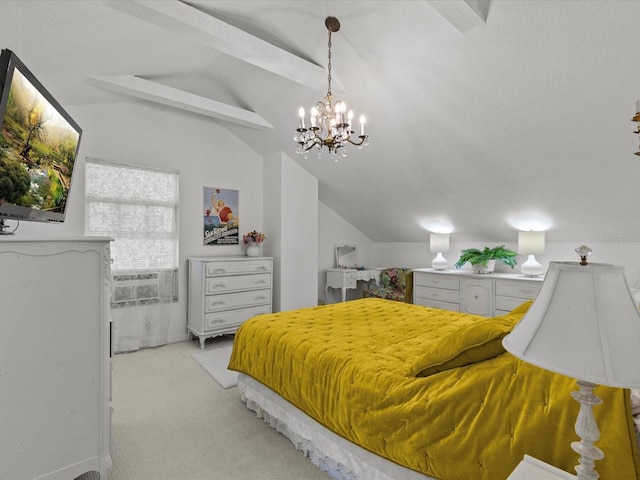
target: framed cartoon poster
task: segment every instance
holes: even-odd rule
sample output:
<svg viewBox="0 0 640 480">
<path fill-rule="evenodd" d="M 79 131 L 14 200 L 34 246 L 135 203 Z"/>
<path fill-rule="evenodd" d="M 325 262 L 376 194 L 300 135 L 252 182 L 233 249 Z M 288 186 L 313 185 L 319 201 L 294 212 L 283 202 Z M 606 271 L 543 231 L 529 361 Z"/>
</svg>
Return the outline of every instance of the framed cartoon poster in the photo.
<svg viewBox="0 0 640 480">
<path fill-rule="evenodd" d="M 238 200 L 239 192 L 235 190 L 207 187 L 203 187 L 203 212 L 204 218 L 203 239 L 204 245 L 224 245 L 239 244 L 239 217 L 238 213 L 239 207 Z"/>
</svg>

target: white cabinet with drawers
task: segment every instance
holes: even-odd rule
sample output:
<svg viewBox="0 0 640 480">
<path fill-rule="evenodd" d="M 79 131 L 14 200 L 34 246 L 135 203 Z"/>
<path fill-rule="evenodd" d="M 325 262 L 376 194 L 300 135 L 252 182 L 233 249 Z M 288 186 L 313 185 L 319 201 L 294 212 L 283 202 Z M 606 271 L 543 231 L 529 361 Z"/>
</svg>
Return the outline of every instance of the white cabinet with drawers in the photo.
<svg viewBox="0 0 640 480">
<path fill-rule="evenodd" d="M 528 279 L 528 281 L 516 281 L 508 279 L 496 279 L 495 284 L 495 307 L 496 315 L 507 313 L 511 310 L 522 304 L 524 300 L 535 298 L 539 292 L 542 286 L 542 282 Z"/>
<path fill-rule="evenodd" d="M 493 316 L 507 313 L 527 300 L 535 298 L 542 287 L 543 277 L 529 277 L 519 274 L 504 274 L 500 273 L 484 274 L 477 274 L 469 271 L 451 270 L 440 271 L 425 268 L 414 270 L 413 282 L 414 304 L 474 314 L 484 316 Z"/>
<path fill-rule="evenodd" d="M 2 307 L 0 331 L 0 479 L 13 480 L 38 479 L 42 480 L 73 479 L 80 476 L 107 480 L 111 466 L 111 328 L 109 304 L 110 260 L 110 239 L 94 237 L 60 238 L 42 239 L 16 236 L 1 238 L 0 243 L 0 299 Z"/>
<path fill-rule="evenodd" d="M 459 276 L 453 275 L 445 275 L 426 273 L 426 270 L 419 269 L 414 270 L 413 283 L 414 303 L 420 305 L 454 311 L 460 311 L 460 280 Z"/>
<path fill-rule="evenodd" d="M 189 278 L 188 331 L 189 341 L 194 336 L 198 336 L 202 349 L 207 338 L 234 333 L 245 320 L 259 314 L 272 313 L 272 291 L 273 259 L 265 257 L 203 257 L 205 258 L 189 258 Z"/>
<path fill-rule="evenodd" d="M 474 278 L 466 277 L 461 279 L 461 298 L 460 311 L 467 313 L 484 316 L 493 316 L 494 307 L 493 286 L 493 280 L 490 278 L 484 278 L 486 275 L 480 275 L 481 278 L 472 277 Z"/>
</svg>

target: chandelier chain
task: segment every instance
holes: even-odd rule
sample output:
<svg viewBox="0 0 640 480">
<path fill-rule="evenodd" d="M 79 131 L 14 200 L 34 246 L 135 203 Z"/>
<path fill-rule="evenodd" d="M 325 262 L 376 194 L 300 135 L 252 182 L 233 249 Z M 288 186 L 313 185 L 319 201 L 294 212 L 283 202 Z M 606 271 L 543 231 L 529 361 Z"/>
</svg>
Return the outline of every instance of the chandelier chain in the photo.
<svg viewBox="0 0 640 480">
<path fill-rule="evenodd" d="M 332 66 L 331 61 L 332 58 L 331 53 L 332 42 L 331 41 L 331 34 L 332 34 L 331 30 L 328 30 L 328 89 L 327 96 L 331 97 L 331 70 Z"/>
</svg>

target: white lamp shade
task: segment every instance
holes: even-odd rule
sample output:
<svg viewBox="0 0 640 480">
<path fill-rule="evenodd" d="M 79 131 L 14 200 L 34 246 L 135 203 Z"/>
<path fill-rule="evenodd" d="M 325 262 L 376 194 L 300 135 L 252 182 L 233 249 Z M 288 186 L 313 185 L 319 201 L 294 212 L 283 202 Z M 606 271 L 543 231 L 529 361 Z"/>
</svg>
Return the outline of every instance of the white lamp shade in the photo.
<svg viewBox="0 0 640 480">
<path fill-rule="evenodd" d="M 449 251 L 449 245 L 450 247 L 449 238 L 449 234 L 430 233 L 430 253 L 445 253 Z"/>
<path fill-rule="evenodd" d="M 504 348 L 516 357 L 541 368 L 593 383 L 617 387 L 640 388 L 640 314 L 627 285 L 623 267 L 605 264 L 589 264 L 585 266 L 571 262 L 550 262 L 542 288 L 529 310 L 509 335 L 503 339 Z"/>
<path fill-rule="evenodd" d="M 520 231 L 518 234 L 518 253 L 530 255 L 543 255 L 545 250 L 545 232 L 541 231 L 540 232 L 532 231 Z"/>
</svg>

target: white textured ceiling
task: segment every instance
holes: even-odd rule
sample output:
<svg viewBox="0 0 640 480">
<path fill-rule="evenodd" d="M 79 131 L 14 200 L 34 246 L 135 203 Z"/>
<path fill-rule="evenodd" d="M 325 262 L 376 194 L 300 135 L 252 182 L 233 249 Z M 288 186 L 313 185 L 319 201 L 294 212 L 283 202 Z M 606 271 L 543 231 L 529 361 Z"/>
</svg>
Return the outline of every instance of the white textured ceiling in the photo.
<svg viewBox="0 0 640 480">
<path fill-rule="evenodd" d="M 183 108 L 193 102 L 246 111 L 235 124 L 216 114 L 205 114 L 208 121 L 220 123 L 262 155 L 282 150 L 319 179 L 321 200 L 374 241 L 426 241 L 426 230 L 452 230 L 454 240 L 516 241 L 518 228 L 547 228 L 547 241 L 640 241 L 640 157 L 632 155 L 638 148 L 632 119 L 634 101 L 640 97 L 640 54 L 637 47 L 640 1 L 501 0 L 333 1 L 81 1 L 1 1 L 0 46 L 14 50 L 49 87 L 63 105 L 150 101 L 159 109 Z M 326 93 L 327 34 L 323 21 L 328 14 L 339 18 L 343 28 L 332 36 L 334 94 L 357 112 L 366 114 L 370 146 L 361 150 L 354 148 L 337 163 L 313 153 L 306 160 L 298 155 L 292 138 L 299 106 L 310 107 Z M 138 78 L 156 84 L 154 94 L 180 91 L 182 105 L 149 97 Z M 107 82 L 116 78 L 129 84 L 109 89 Z"/>
</svg>

